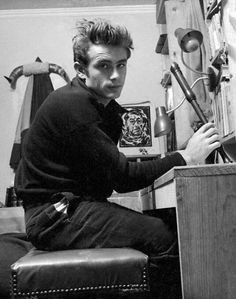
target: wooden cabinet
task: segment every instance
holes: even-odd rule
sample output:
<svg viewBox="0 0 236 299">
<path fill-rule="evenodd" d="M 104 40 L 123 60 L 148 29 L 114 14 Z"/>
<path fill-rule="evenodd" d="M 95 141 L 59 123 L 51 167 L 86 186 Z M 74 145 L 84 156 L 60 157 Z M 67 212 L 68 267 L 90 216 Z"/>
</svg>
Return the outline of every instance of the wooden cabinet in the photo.
<svg viewBox="0 0 236 299">
<path fill-rule="evenodd" d="M 175 207 L 176 209 L 181 269 L 183 299 L 234 299 L 236 296 L 236 261 L 235 257 L 236 253 L 236 183 L 236 164 L 231 164 L 175 167 L 157 180 L 152 188 L 148 190 L 143 190 L 141 198 L 149 209 L 159 209 Z"/>
</svg>

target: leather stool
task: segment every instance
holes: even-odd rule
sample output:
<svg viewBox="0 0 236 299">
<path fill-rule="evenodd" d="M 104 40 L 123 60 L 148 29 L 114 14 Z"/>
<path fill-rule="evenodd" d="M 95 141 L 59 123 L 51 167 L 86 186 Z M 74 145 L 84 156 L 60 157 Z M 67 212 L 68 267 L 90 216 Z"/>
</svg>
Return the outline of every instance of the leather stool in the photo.
<svg viewBox="0 0 236 299">
<path fill-rule="evenodd" d="M 12 274 L 12 282 L 11 286 L 12 298 L 68 298 L 74 296 L 80 299 L 82 295 L 94 294 L 100 298 L 104 296 L 115 294 L 117 299 L 118 294 L 125 295 L 123 294 L 140 293 L 145 294 L 149 289 L 148 262 L 148 256 L 141 252 L 130 248 L 103 248 L 101 249 L 89 249 L 57 251 L 50 252 L 33 249 L 23 257 L 21 258 L 11 266 Z"/>
</svg>

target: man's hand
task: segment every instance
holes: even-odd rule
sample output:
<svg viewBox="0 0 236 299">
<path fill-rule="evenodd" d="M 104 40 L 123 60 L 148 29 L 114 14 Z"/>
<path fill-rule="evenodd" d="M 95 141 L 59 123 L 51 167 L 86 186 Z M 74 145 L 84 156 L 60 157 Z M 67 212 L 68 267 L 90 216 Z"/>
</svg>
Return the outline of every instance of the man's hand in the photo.
<svg viewBox="0 0 236 299">
<path fill-rule="evenodd" d="M 209 155 L 213 150 L 217 149 L 221 145 L 218 131 L 212 123 L 208 123 L 206 124 L 205 124 L 196 132 L 194 134 L 190 139 L 185 149 L 186 150 L 180 150 L 179 152 L 183 157 L 188 165 L 203 163 L 204 161 Z"/>
</svg>

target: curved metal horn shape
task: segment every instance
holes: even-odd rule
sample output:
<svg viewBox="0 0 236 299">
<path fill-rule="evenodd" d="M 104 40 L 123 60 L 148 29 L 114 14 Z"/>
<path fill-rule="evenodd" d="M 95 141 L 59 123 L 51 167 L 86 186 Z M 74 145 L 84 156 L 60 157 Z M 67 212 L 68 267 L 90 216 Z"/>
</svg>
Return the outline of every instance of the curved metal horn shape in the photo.
<svg viewBox="0 0 236 299">
<path fill-rule="evenodd" d="M 16 88 L 16 83 L 19 77 L 23 75 L 23 65 L 17 67 L 11 72 L 9 77 L 5 76 L 4 76 L 10 84 L 11 88 L 14 89 Z M 69 77 L 63 68 L 56 64 L 49 63 L 49 73 L 54 73 L 60 75 L 65 81 L 69 83 L 70 82 L 70 78 Z"/>
<path fill-rule="evenodd" d="M 19 66 L 14 69 L 13 70 L 10 75 L 9 77 L 4 76 L 8 81 L 9 82 L 12 89 L 15 89 L 16 85 L 16 82 L 19 77 L 23 75 L 23 65 Z"/>
<path fill-rule="evenodd" d="M 69 77 L 63 68 L 58 65 L 55 64 L 51 64 L 50 62 L 49 67 L 49 73 L 55 73 L 60 75 L 65 81 L 69 83 L 70 82 L 70 78 Z"/>
</svg>

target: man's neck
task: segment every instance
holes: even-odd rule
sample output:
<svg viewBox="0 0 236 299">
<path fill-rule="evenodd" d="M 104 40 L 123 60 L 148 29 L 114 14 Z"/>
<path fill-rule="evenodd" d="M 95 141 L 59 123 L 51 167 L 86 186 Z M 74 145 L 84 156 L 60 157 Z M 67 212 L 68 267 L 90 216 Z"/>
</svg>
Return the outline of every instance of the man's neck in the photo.
<svg viewBox="0 0 236 299">
<path fill-rule="evenodd" d="M 111 99 L 98 98 L 97 101 L 98 103 L 102 104 L 106 107 L 109 103 L 111 100 Z"/>
<path fill-rule="evenodd" d="M 77 74 L 77 78 L 80 83 L 81 84 L 83 85 L 91 91 L 89 92 L 91 92 L 96 96 L 97 102 L 104 105 L 104 107 L 106 107 L 112 99 L 105 99 L 101 97 L 94 91 L 87 86 L 85 82 L 84 83 L 82 79 L 81 81 L 81 77 L 80 79 L 78 75 Z"/>
</svg>

